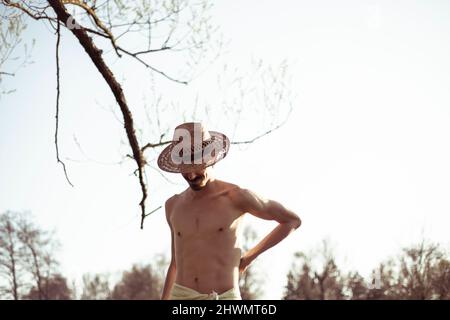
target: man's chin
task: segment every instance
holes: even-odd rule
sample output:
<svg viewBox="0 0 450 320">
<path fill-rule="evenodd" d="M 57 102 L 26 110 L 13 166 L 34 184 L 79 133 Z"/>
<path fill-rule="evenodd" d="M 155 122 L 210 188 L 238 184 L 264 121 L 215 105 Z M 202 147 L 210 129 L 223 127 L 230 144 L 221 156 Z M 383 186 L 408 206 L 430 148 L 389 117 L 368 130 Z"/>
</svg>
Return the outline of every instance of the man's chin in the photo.
<svg viewBox="0 0 450 320">
<path fill-rule="evenodd" d="M 203 189 L 205 187 L 202 185 L 190 185 L 190 188 L 194 190 L 194 191 L 198 191 Z"/>
</svg>

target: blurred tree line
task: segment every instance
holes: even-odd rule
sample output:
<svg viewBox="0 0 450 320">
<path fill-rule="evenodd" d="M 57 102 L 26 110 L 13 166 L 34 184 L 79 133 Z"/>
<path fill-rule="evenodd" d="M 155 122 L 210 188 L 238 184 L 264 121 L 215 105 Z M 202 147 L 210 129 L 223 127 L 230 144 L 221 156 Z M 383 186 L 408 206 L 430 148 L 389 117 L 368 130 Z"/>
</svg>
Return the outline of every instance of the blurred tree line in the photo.
<svg viewBox="0 0 450 320">
<path fill-rule="evenodd" d="M 69 282 L 59 271 L 59 264 L 55 258 L 59 245 L 53 234 L 40 228 L 28 213 L 6 211 L 0 214 L 0 299 L 63 300 L 71 299 L 94 300 L 142 300 L 159 299 L 161 294 L 168 262 L 164 255 L 156 255 L 149 264 L 135 264 L 128 270 L 123 271 L 116 281 L 112 281 L 109 274 L 85 274 L 82 278 L 81 287 Z M 320 247 L 308 254 L 295 253 L 290 271 L 288 273 L 283 299 L 314 299 L 318 300 L 331 299 L 450 299 L 450 261 L 447 252 L 438 245 L 424 241 L 414 246 L 402 250 L 398 256 L 387 260 L 374 269 L 370 279 L 366 279 L 357 272 L 343 272 L 336 263 L 336 258 L 329 241 L 324 241 Z M 263 279 L 252 264 L 241 277 L 239 284 L 243 300 L 259 299 L 262 295 Z M 258 238 L 254 230 L 249 227 L 244 228 L 242 246 L 244 251 L 249 249 Z"/>
<path fill-rule="evenodd" d="M 31 219 L 29 214 L 8 211 L 0 215 L 0 298 L 5 299 L 69 299 L 71 293 L 66 280 L 63 276 L 58 273 L 58 264 L 54 257 L 54 253 L 58 246 L 58 242 L 54 240 L 51 233 L 41 230 Z"/>
<path fill-rule="evenodd" d="M 373 270 L 370 279 L 365 279 L 357 272 L 353 271 L 346 273 L 342 272 L 336 264 L 335 257 L 329 241 L 324 241 L 321 247 L 310 254 L 296 253 L 291 269 L 287 276 L 287 282 L 283 299 L 290 300 L 339 300 L 344 299 L 363 300 L 367 299 L 376 300 L 403 299 L 423 300 L 436 299 L 450 299 L 450 261 L 447 252 L 438 245 L 424 240 L 420 243 L 402 250 L 398 256 L 388 259 Z"/>
<path fill-rule="evenodd" d="M 150 264 L 134 264 L 130 270 L 124 270 L 118 280 L 113 281 L 110 274 L 83 274 L 81 287 L 69 282 L 58 269 L 59 265 L 55 258 L 59 244 L 52 233 L 43 230 L 35 223 L 29 213 L 7 211 L 0 214 L 0 299 L 63 300 L 73 299 L 92 300 L 145 300 L 160 299 L 165 279 L 165 273 L 169 263 L 165 255 L 155 255 Z M 239 282 L 243 298 L 248 299 L 255 299 L 260 297 L 262 280 L 253 272 L 253 266 L 251 266 Z M 244 232 L 244 249 L 249 248 L 249 243 L 255 241 L 256 233 L 251 229 L 247 228 Z"/>
</svg>

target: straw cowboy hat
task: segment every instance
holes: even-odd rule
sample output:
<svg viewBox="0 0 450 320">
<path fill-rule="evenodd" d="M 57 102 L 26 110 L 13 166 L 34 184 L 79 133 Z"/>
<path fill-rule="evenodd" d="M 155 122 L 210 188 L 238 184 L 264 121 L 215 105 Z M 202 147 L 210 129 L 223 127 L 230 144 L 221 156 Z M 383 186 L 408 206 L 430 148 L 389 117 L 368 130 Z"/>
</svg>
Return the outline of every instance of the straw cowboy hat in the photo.
<svg viewBox="0 0 450 320">
<path fill-rule="evenodd" d="M 160 169 L 164 171 L 175 173 L 184 173 L 208 167 L 216 163 L 222 159 L 227 155 L 230 146 L 230 142 L 227 136 L 221 133 L 214 131 L 209 131 L 200 123 L 191 122 L 181 124 L 175 128 L 173 138 L 171 144 L 164 149 L 159 156 L 157 162 Z"/>
</svg>

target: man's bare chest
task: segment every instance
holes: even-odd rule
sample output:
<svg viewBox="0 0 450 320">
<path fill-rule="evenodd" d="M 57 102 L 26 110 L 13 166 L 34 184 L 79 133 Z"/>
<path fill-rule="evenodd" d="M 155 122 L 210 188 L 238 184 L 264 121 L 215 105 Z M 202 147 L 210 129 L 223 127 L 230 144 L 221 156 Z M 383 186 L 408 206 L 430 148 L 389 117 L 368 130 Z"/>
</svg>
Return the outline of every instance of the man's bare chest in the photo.
<svg viewBox="0 0 450 320">
<path fill-rule="evenodd" d="M 219 198 L 212 201 L 205 201 L 181 202 L 175 206 L 171 218 L 171 222 L 176 237 L 187 237 L 211 234 L 221 234 L 234 233 L 239 221 L 241 214 L 229 203 L 224 199 Z"/>
</svg>

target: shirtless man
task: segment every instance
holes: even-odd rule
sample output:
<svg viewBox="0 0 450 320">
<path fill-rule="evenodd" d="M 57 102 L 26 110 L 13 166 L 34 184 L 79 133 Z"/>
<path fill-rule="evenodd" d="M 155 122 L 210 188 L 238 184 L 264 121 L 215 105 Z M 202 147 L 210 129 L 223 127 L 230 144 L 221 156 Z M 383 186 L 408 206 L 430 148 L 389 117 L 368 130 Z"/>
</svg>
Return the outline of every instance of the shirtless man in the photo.
<svg viewBox="0 0 450 320">
<path fill-rule="evenodd" d="M 225 157 L 229 147 L 229 140 L 225 135 L 212 131 L 208 132 L 199 123 L 188 123 L 177 126 L 174 138 L 174 143 L 163 151 L 158 160 L 158 164 L 162 170 L 180 173 L 190 186 L 184 191 L 167 199 L 165 206 L 166 216 L 171 232 L 171 258 L 161 299 L 181 299 L 185 300 L 206 299 L 224 299 L 237 300 L 241 299 L 238 286 L 239 276 L 260 254 L 280 242 L 301 224 L 299 217 L 276 201 L 263 199 L 254 193 L 239 186 L 216 179 L 213 175 L 212 165 Z M 222 153 L 216 149 L 215 156 L 199 165 L 174 164 L 173 157 L 169 160 L 168 154 L 173 152 L 174 146 L 181 141 L 178 134 L 177 130 L 185 129 L 191 135 L 194 130 L 196 126 L 202 138 L 199 149 L 188 140 L 194 153 L 205 149 L 206 141 L 215 141 L 221 149 Z M 243 217 L 247 212 L 261 219 L 278 221 L 279 225 L 248 252 L 242 252 L 237 241 L 239 228 Z"/>
</svg>

